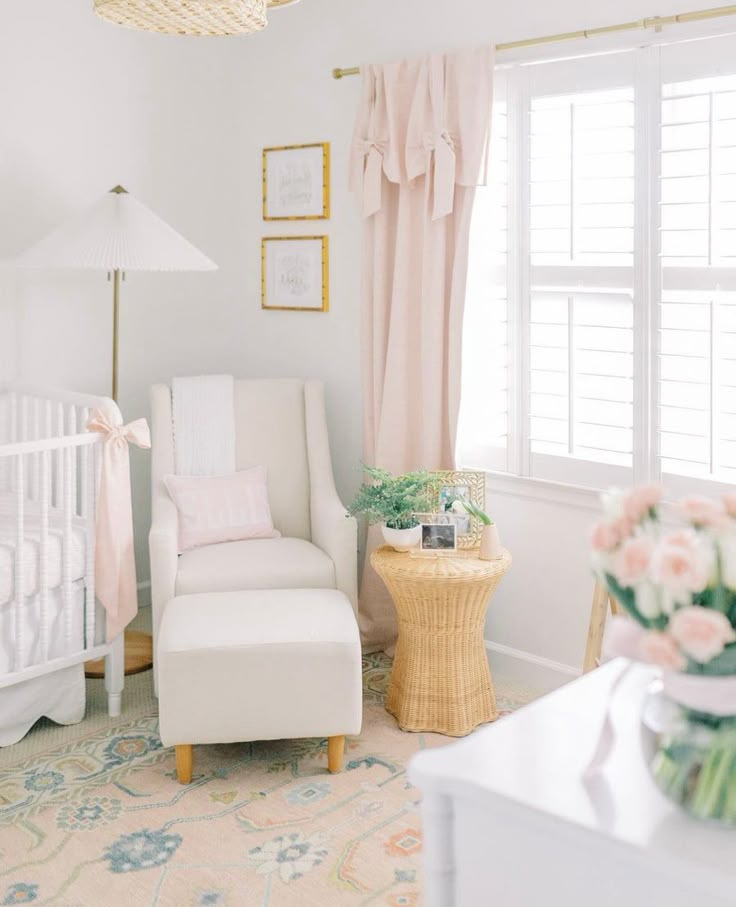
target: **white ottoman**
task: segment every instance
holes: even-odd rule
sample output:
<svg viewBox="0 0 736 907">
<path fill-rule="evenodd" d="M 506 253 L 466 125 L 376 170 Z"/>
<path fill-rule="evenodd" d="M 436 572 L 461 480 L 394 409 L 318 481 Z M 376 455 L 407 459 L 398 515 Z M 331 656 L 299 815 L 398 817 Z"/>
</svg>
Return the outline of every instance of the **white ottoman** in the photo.
<svg viewBox="0 0 736 907">
<path fill-rule="evenodd" d="M 327 589 L 305 589 L 207 593 L 178 596 L 167 604 L 158 635 L 160 735 L 164 746 L 176 746 L 178 781 L 189 784 L 192 776 L 192 744 L 202 744 L 310 737 L 328 737 L 328 767 L 331 772 L 341 771 L 345 734 L 358 735 L 362 722 L 361 649 L 357 622 L 349 600 L 339 591 Z"/>
</svg>

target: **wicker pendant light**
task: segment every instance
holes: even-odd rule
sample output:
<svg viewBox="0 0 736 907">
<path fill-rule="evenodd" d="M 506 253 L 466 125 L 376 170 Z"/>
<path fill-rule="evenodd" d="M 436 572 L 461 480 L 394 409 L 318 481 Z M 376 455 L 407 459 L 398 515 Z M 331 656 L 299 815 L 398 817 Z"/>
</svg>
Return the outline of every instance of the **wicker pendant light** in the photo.
<svg viewBox="0 0 736 907">
<path fill-rule="evenodd" d="M 94 10 L 99 17 L 114 24 L 136 29 L 175 35 L 210 36 L 242 35 L 258 31 L 267 25 L 266 9 L 268 0 L 94 0 Z M 283 5 L 277 1 L 275 5 Z"/>
</svg>

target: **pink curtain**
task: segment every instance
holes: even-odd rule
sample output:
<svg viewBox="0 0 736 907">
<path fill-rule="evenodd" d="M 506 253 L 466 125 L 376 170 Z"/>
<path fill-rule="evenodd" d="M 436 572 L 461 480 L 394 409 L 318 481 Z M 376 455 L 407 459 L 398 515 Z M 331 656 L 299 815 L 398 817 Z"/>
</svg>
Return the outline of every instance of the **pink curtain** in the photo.
<svg viewBox="0 0 736 907">
<path fill-rule="evenodd" d="M 352 148 L 351 187 L 361 199 L 364 219 L 362 358 L 364 394 L 364 460 L 397 473 L 424 467 L 431 470 L 453 468 L 460 398 L 461 333 L 467 271 L 470 222 L 475 189 L 486 156 L 492 101 L 493 49 L 483 48 L 451 55 L 437 55 L 396 64 L 366 66 L 362 70 L 363 89 Z M 395 611 L 385 588 L 366 560 L 361 593 L 361 628 L 365 647 L 391 650 L 397 633 Z M 369 532 L 368 553 L 382 540 L 376 526 Z"/>
</svg>

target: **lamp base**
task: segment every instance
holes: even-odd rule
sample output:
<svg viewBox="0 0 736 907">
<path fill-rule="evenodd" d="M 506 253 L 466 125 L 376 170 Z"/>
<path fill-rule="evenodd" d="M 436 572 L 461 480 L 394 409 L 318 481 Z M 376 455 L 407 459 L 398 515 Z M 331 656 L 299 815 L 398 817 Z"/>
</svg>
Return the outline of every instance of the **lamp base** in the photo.
<svg viewBox="0 0 736 907">
<path fill-rule="evenodd" d="M 153 664 L 153 656 L 152 635 L 139 631 L 129 630 L 125 632 L 125 643 L 124 674 L 128 676 L 143 672 L 151 668 Z M 85 677 L 96 679 L 104 678 L 104 658 L 85 662 Z"/>
</svg>

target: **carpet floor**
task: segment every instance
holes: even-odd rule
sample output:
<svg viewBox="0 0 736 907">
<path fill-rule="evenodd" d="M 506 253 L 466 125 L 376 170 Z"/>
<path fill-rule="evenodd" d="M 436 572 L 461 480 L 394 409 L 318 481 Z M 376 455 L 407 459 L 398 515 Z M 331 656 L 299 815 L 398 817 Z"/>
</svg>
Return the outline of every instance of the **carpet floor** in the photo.
<svg viewBox="0 0 736 907">
<path fill-rule="evenodd" d="M 90 682 L 89 718 L 71 729 L 39 723 L 22 743 L 0 754 L 0 905 L 32 904 L 59 907 L 164 907 L 257 907 L 356 905 L 420 906 L 422 835 L 417 792 L 406 780 L 406 764 L 417 751 L 451 742 L 441 735 L 403 733 L 382 706 L 391 664 L 384 654 L 364 657 L 364 726 L 360 737 L 348 739 L 345 770 L 336 776 L 327 774 L 325 740 L 280 741 L 195 748 L 195 777 L 187 788 L 176 783 L 173 752 L 160 746 L 150 672 L 127 679 L 127 707 L 121 719 L 105 719 L 103 694 Z M 498 690 L 502 715 L 524 703 L 523 692 Z"/>
</svg>

